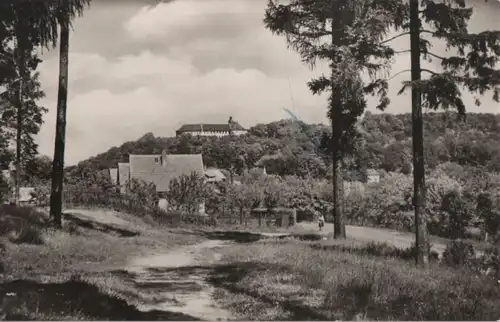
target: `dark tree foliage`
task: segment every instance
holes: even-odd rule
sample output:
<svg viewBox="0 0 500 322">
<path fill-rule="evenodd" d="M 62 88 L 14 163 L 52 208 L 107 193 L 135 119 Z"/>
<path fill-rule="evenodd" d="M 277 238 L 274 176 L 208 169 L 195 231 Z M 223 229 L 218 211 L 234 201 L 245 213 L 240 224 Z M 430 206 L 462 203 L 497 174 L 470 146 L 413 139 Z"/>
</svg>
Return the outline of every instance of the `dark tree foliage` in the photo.
<svg viewBox="0 0 500 322">
<path fill-rule="evenodd" d="M 230 138 L 188 137 L 185 144 L 194 153 L 202 153 L 205 166 L 223 168 L 223 155 L 219 149 L 226 142 L 231 142 L 241 150 L 246 166 L 251 169 L 262 157 L 278 155 L 287 156 L 287 150 L 301 151 L 293 155 L 294 159 L 284 159 L 287 172 L 267 172 L 283 176 L 291 173 L 297 175 L 306 172 L 305 164 L 309 161 L 317 165 L 310 174 L 314 177 L 323 178 L 327 175 L 326 167 L 330 166 L 331 158 L 324 157 L 325 153 L 316 153 L 315 147 L 309 143 L 311 139 L 319 141 L 326 132 L 327 140 L 330 130 L 327 126 L 319 124 L 307 125 L 309 130 L 304 132 L 298 128 L 297 122 L 285 120 L 264 124 L 259 124 L 249 129 L 249 134 Z M 425 149 L 425 159 L 428 171 L 450 163 L 449 175 L 463 177 L 469 172 L 463 169 L 479 169 L 470 175 L 476 177 L 485 172 L 499 172 L 496 156 L 500 153 L 498 142 L 500 138 L 500 115 L 468 113 L 467 123 L 456 123 L 457 113 L 447 112 L 445 113 L 428 113 L 424 114 L 425 138 L 428 146 L 434 147 Z M 411 158 L 411 131 L 407 131 L 411 124 L 410 114 L 376 114 L 366 113 L 359 125 L 361 135 L 362 148 L 356 149 L 352 157 L 363 171 L 370 168 L 382 171 L 402 171 L 401 158 Z M 116 167 L 118 162 L 128 162 L 128 154 L 160 154 L 164 148 L 169 153 L 181 153 L 178 144 L 180 138 L 173 137 L 165 138 L 152 135 L 114 147 L 103 153 L 80 162 L 80 166 L 97 170 Z M 476 152 L 483 149 L 487 159 Z M 66 169 L 71 172 L 77 167 L 71 166 Z M 483 180 L 478 176 L 478 183 Z"/>
<path fill-rule="evenodd" d="M 37 51 L 40 42 L 37 27 L 24 17 L 30 14 L 32 9 L 29 3 L 21 2 L 3 7 L 3 13 L 1 50 L 4 75 L 0 80 L 0 84 L 4 87 L 4 91 L 0 94 L 0 99 L 3 103 L 1 123 L 7 137 L 16 147 L 15 157 L 16 169 L 16 200 L 19 200 L 19 189 L 21 185 L 21 174 L 25 164 L 37 154 L 37 145 L 34 140 L 34 136 L 39 132 L 43 115 L 47 110 L 43 107 L 38 105 L 38 101 L 44 96 L 36 69 L 41 60 Z"/>
<path fill-rule="evenodd" d="M 431 70 L 422 68 L 421 72 L 430 76 L 416 83 L 404 82 L 401 92 L 410 87 L 419 88 L 423 95 L 423 107 L 433 110 L 440 108 L 455 108 L 460 115 L 465 115 L 466 107 L 461 97 L 461 92 L 465 90 L 475 94 L 476 105 L 480 105 L 482 96 L 488 91 L 492 91 L 492 98 L 497 102 L 499 101 L 500 87 L 500 70 L 495 67 L 499 60 L 500 54 L 500 31 L 494 30 L 488 30 L 476 33 L 469 32 L 468 25 L 474 9 L 464 0 L 449 0 L 445 1 L 429 0 L 421 0 L 419 13 L 422 26 L 420 30 L 420 50 L 423 59 L 430 61 L 436 60 L 440 62 L 441 70 Z M 432 51 L 432 38 L 445 42 L 449 56 L 438 55 Z M 410 25 L 409 16 L 407 15 L 395 25 L 403 32 L 393 38 L 408 34 Z M 407 4 L 401 3 L 398 10 L 404 10 Z"/>
<path fill-rule="evenodd" d="M 276 34 L 285 36 L 290 47 L 301 55 L 303 61 L 313 67 L 318 60 L 328 62 L 330 75 L 311 80 L 308 85 L 314 94 L 329 92 L 329 105 L 327 114 L 331 122 L 330 152 L 332 159 L 332 176 L 334 184 L 333 198 L 334 202 L 335 234 L 336 238 L 345 238 L 345 228 L 342 221 L 343 189 L 343 167 L 346 155 L 352 152 L 357 135 L 356 122 L 366 109 L 365 94 L 380 95 L 380 103 L 378 108 L 383 109 L 389 102 L 387 95 L 387 80 L 376 76 L 388 66 L 389 59 L 394 55 L 394 51 L 382 43 L 382 39 L 387 33 L 393 19 L 399 19 L 398 13 L 388 8 L 386 3 L 378 1 L 354 0 L 295 0 L 285 4 L 277 4 L 269 0 L 264 21 L 266 27 Z M 371 75 L 371 81 L 367 85 L 361 78 L 362 72 Z"/>
<path fill-rule="evenodd" d="M 411 0 L 407 2 L 396 3 L 397 11 L 409 13 L 394 22 L 394 27 L 402 33 L 384 41 L 386 43 L 403 35 L 410 35 L 411 68 L 411 81 L 405 81 L 399 93 L 403 93 L 408 88 L 412 88 L 412 117 L 414 184 L 414 196 L 413 201 L 415 214 L 417 246 L 417 263 L 428 266 L 429 254 L 425 251 L 428 247 L 424 245 L 429 243 L 426 225 L 427 220 L 424 153 L 422 107 L 432 110 L 454 108 L 462 119 L 465 119 L 466 106 L 461 98 L 461 91 L 464 89 L 476 95 L 476 104 L 480 104 L 480 97 L 491 89 L 495 102 L 499 100 L 500 71 L 495 67 L 500 57 L 500 31 L 485 31 L 477 33 L 469 33 L 468 26 L 473 10 L 464 0 Z M 450 56 L 441 56 L 431 51 L 431 43 L 432 39 L 444 42 Z M 437 59 L 440 63 L 441 70 L 430 70 L 421 67 L 421 58 L 428 60 Z M 422 74 L 429 76 L 422 79 Z"/>
</svg>

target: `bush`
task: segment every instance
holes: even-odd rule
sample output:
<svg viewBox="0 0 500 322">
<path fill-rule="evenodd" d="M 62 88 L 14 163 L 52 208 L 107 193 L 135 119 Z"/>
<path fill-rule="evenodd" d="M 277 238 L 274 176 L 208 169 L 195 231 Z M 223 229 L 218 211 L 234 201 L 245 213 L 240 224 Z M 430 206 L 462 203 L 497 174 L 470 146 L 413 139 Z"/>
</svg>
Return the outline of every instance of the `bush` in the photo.
<svg viewBox="0 0 500 322">
<path fill-rule="evenodd" d="M 130 181 L 130 189 L 126 193 L 126 197 L 128 200 L 128 202 L 136 205 L 140 205 L 147 210 L 152 210 L 156 208 L 157 197 L 156 184 L 135 179 Z"/>
<path fill-rule="evenodd" d="M 474 270 L 479 270 L 478 263 L 476 259 L 476 254 L 472 245 L 461 240 L 455 240 L 448 244 L 443 254 L 442 259 L 443 263 L 449 266 L 454 267 L 466 268 Z"/>
<path fill-rule="evenodd" d="M 358 224 L 365 225 L 411 231 L 413 228 L 413 221 L 408 215 L 412 208 L 411 200 L 412 196 L 411 193 L 413 184 L 411 177 L 400 173 L 388 173 L 379 183 L 371 185 L 365 190 L 365 200 L 363 205 L 363 209 L 357 210 L 361 216 L 353 218 Z"/>
<path fill-rule="evenodd" d="M 40 244 L 42 243 L 41 232 L 42 229 L 47 226 L 48 216 L 32 207 L 20 207 L 13 205 L 2 205 L 0 208 L 0 235 L 8 240 L 12 242 L 19 243 Z"/>
<path fill-rule="evenodd" d="M 466 229 L 468 227 L 471 217 L 470 213 L 464 201 L 461 193 L 455 189 L 446 193 L 443 197 L 441 206 L 439 210 L 440 216 L 438 225 L 433 225 L 432 233 L 443 237 L 455 239 L 465 237 Z"/>
<path fill-rule="evenodd" d="M 500 227 L 500 195 L 496 194 L 492 194 L 487 192 L 484 192 L 478 195 L 476 203 L 476 213 L 482 223 L 484 234 L 484 238 L 486 242 L 489 236 L 495 238 L 497 234 Z"/>
<path fill-rule="evenodd" d="M 12 187 L 2 174 L 0 172 L 0 203 L 3 203 L 11 199 L 12 195 Z"/>
<path fill-rule="evenodd" d="M 165 194 L 169 207 L 171 211 L 183 211 L 191 213 L 198 213 L 200 205 L 208 194 L 207 188 L 204 182 L 204 178 L 200 176 L 195 172 L 193 172 L 189 175 L 183 175 L 178 178 L 175 178 L 170 181 L 168 190 Z"/>
</svg>

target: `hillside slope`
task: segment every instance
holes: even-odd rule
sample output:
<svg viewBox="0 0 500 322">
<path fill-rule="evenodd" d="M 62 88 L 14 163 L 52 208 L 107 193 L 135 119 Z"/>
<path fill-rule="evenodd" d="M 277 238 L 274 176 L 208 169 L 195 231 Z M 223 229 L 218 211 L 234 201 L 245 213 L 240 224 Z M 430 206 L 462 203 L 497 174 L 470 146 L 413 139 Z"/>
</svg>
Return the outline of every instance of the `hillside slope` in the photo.
<svg viewBox="0 0 500 322">
<path fill-rule="evenodd" d="M 251 167 L 257 164 L 265 165 L 268 172 L 280 175 L 291 175 L 323 177 L 328 175 L 329 160 L 324 141 L 330 130 L 325 125 L 296 123 L 290 120 L 283 120 L 266 124 L 259 124 L 249 129 L 249 134 L 243 136 L 217 138 L 195 137 L 170 138 L 156 137 L 150 132 L 137 140 L 128 142 L 79 163 L 78 167 L 94 170 L 116 167 L 117 162 L 127 162 L 129 154 L 160 154 L 163 148 L 169 153 L 203 153 L 205 166 L 233 169 L 236 173 L 246 167 Z M 433 169 L 442 163 L 454 163 L 462 166 L 478 168 L 484 171 L 500 172 L 500 115 L 488 114 L 468 114 L 466 122 L 458 122 L 456 113 L 445 113 L 426 113 L 425 118 L 425 152 L 427 169 Z M 367 169 L 372 168 L 386 171 L 407 172 L 411 170 L 411 114 L 368 114 L 359 122 L 362 138 L 359 143 L 359 148 L 348 164 L 349 170 L 347 176 L 357 177 Z M 70 171 L 76 167 L 69 167 Z"/>
</svg>

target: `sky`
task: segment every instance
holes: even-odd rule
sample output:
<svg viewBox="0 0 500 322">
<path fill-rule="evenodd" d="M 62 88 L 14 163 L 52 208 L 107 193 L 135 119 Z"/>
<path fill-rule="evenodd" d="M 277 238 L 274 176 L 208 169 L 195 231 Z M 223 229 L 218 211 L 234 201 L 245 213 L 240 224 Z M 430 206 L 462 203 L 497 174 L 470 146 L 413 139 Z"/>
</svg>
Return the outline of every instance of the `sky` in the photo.
<svg viewBox="0 0 500 322">
<path fill-rule="evenodd" d="M 183 123 L 226 123 L 230 115 L 244 127 L 288 118 L 282 107 L 290 108 L 305 122 L 326 122 L 326 96 L 312 96 L 306 84 L 311 78 L 321 74 L 321 66 L 314 70 L 302 63 L 298 54 L 287 48 L 285 40 L 265 30 L 262 20 L 266 6 L 266 0 L 176 0 L 160 3 L 153 0 L 93 0 L 91 7 L 72 24 L 74 28 L 70 35 L 69 80 L 66 153 L 66 165 L 70 165 L 151 132 L 158 136 L 172 136 Z M 44 52 L 40 69 L 42 85 L 47 97 L 41 102 L 49 110 L 37 139 L 40 153 L 53 156 L 58 72 L 58 50 Z M 471 24 L 471 30 L 500 29 L 500 3 L 496 1 L 471 0 L 476 9 Z M 409 73 L 404 73 L 390 81 L 391 104 L 385 112 L 394 113 L 410 112 L 410 95 L 396 96 L 402 81 L 409 79 Z M 475 107 L 471 95 L 463 95 L 469 111 L 500 113 L 500 105 L 490 99 L 491 95 L 484 97 L 481 107 Z M 409 54 L 400 54 L 392 66 L 393 73 L 409 68 Z M 397 49 L 408 49 L 410 39 L 402 37 L 392 42 Z M 444 53 L 444 46 L 435 43 L 435 53 Z M 374 111 L 375 101 L 369 100 L 370 110 Z M 433 66 L 436 62 L 423 64 Z"/>
</svg>

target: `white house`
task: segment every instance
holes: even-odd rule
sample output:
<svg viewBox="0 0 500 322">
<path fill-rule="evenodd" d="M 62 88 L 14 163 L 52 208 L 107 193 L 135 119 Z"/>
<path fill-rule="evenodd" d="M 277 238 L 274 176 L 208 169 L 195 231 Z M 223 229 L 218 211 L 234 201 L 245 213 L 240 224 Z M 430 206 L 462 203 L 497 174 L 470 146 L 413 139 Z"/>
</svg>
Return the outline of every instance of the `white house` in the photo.
<svg viewBox="0 0 500 322">
<path fill-rule="evenodd" d="M 207 124 L 203 123 L 195 124 L 185 124 L 179 128 L 176 132 L 176 137 L 184 134 L 189 134 L 195 136 L 212 136 L 221 137 L 231 135 L 242 135 L 247 133 L 248 131 L 230 117 L 227 124 Z"/>
<path fill-rule="evenodd" d="M 368 169 L 366 172 L 367 183 L 369 184 L 374 183 L 378 183 L 380 180 L 380 174 L 374 169 Z"/>
</svg>

